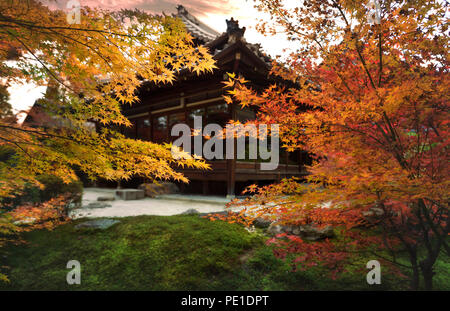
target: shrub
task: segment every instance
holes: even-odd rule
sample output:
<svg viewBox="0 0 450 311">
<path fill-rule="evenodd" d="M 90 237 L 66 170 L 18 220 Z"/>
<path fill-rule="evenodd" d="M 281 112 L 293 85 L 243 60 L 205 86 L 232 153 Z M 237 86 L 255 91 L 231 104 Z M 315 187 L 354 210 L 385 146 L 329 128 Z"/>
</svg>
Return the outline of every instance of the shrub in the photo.
<svg viewBox="0 0 450 311">
<path fill-rule="evenodd" d="M 28 203 L 32 203 L 36 204 L 45 202 L 64 194 L 69 194 L 69 198 L 74 203 L 78 205 L 81 204 L 83 189 L 83 185 L 81 181 L 74 181 L 68 184 L 64 183 L 60 178 L 52 175 L 42 175 L 37 177 L 38 181 L 43 184 L 44 188 L 42 189 L 34 185 L 30 185 L 26 186 L 21 194 L 12 198 L 3 198 L 2 203 L 11 208 L 14 208 L 20 205 Z"/>
<path fill-rule="evenodd" d="M 68 184 L 64 183 L 61 179 L 55 176 L 51 175 L 42 175 L 37 178 L 45 187 L 43 190 L 39 189 L 40 202 L 44 202 L 63 194 L 69 193 L 71 198 L 74 203 L 80 204 L 81 202 L 83 190 L 83 186 L 82 182 L 78 180 L 72 182 Z"/>
<path fill-rule="evenodd" d="M 11 161 L 12 157 L 15 155 L 15 151 L 11 147 L 3 145 L 1 146 L 0 147 L 0 162 L 4 162 Z"/>
</svg>

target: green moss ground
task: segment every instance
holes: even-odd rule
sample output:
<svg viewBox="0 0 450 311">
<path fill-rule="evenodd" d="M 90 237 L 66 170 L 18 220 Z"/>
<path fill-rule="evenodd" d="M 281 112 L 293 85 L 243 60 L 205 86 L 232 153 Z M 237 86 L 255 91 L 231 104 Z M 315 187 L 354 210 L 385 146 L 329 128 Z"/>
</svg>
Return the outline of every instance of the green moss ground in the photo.
<svg viewBox="0 0 450 311">
<path fill-rule="evenodd" d="M 2 270 L 10 279 L 10 283 L 0 283 L 0 290 L 396 290 L 407 289 L 407 282 L 382 272 L 382 284 L 369 286 L 364 271 L 355 271 L 344 275 L 338 280 L 330 280 L 324 269 L 316 268 L 305 271 L 291 272 L 290 264 L 274 257 L 270 248 L 264 245 L 264 237 L 257 233 L 250 233 L 241 226 L 218 221 L 213 222 L 194 216 L 141 216 L 121 218 L 121 222 L 106 230 L 90 229 L 75 229 L 76 224 L 86 220 L 78 220 L 59 227 L 52 231 L 40 230 L 25 234 L 24 238 L 28 241 L 27 245 L 11 246 L 5 249 L 6 255 L 1 258 L 1 265 L 10 267 Z M 436 289 L 450 290 L 450 263 L 447 258 L 439 261 L 436 267 L 438 274 L 435 280 Z M 81 264 L 81 285 L 67 285 L 65 276 L 69 270 L 65 266 L 69 260 L 78 260 Z M 365 266 L 366 259 L 354 262 L 355 266 Z"/>
</svg>

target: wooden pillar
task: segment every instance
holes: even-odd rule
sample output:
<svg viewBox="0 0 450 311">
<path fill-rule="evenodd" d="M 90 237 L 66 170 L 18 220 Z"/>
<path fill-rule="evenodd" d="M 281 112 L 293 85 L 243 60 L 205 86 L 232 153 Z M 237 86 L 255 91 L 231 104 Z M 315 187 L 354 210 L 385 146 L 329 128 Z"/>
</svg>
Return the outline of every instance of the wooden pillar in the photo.
<svg viewBox="0 0 450 311">
<path fill-rule="evenodd" d="M 227 197 L 234 197 L 235 195 L 235 175 L 236 163 L 236 159 L 230 159 L 232 160 L 227 160 Z"/>
<path fill-rule="evenodd" d="M 209 193 L 209 181 L 207 180 L 203 180 L 202 183 L 202 191 L 203 195 L 208 195 Z"/>
<path fill-rule="evenodd" d="M 233 158 L 231 159 L 227 159 L 227 197 L 234 198 L 235 194 L 235 178 L 236 164 L 237 142 L 235 138 L 234 137 L 233 146 L 234 144 L 233 153 Z M 236 104 L 232 102 L 231 107 L 231 116 L 232 120 L 235 120 L 236 116 Z"/>
<path fill-rule="evenodd" d="M 303 150 L 299 150 L 298 158 L 298 162 L 299 172 L 302 172 L 303 171 L 303 167 L 304 163 L 303 164 L 304 159 L 303 154 Z"/>
<path fill-rule="evenodd" d="M 182 182 L 179 184 L 180 191 L 181 193 L 185 193 L 186 191 L 186 184 Z"/>
<path fill-rule="evenodd" d="M 235 186 L 236 180 L 235 175 L 236 167 L 237 141 L 234 137 L 233 159 L 228 159 L 227 162 L 227 197 L 234 198 L 235 196 Z M 240 60 L 241 58 L 241 53 L 237 52 L 235 55 L 235 61 L 233 67 L 233 73 L 238 74 Z M 237 116 L 236 109 L 236 102 L 231 103 L 230 115 L 232 120 L 236 120 Z"/>
<path fill-rule="evenodd" d="M 288 167 L 289 157 L 289 153 L 286 149 L 285 152 L 284 156 L 285 160 L 284 158 L 285 162 L 285 168 L 284 177 L 286 178 L 288 175 Z"/>
<path fill-rule="evenodd" d="M 149 108 L 150 110 L 149 109 L 148 113 L 150 124 L 150 141 L 153 142 L 154 137 L 153 130 L 154 124 L 154 120 L 151 110 L 151 108 Z"/>
</svg>

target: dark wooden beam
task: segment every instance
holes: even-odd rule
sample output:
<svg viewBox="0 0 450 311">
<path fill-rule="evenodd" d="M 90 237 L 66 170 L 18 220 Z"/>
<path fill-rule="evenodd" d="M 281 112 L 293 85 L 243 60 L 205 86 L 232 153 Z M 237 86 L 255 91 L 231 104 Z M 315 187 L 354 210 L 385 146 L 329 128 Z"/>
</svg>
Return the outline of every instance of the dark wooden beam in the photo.
<svg viewBox="0 0 450 311">
<path fill-rule="evenodd" d="M 202 182 L 202 191 L 203 195 L 208 195 L 209 193 L 209 181 L 205 180 L 203 181 Z"/>
<path fill-rule="evenodd" d="M 233 146 L 234 144 L 233 151 L 233 158 L 228 160 L 227 161 L 227 174 L 228 172 L 227 181 L 227 196 L 234 197 L 235 195 L 236 172 L 236 155 L 237 143 L 235 138 L 233 138 Z M 231 104 L 231 116 L 232 120 L 236 120 L 236 103 L 234 102 L 232 103 Z"/>
</svg>

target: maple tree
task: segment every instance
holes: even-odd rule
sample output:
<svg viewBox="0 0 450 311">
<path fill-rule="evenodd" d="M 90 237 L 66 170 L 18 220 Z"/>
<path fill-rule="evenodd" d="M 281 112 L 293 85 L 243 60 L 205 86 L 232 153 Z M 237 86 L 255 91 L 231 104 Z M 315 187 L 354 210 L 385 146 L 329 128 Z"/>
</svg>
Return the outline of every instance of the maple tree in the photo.
<svg viewBox="0 0 450 311">
<path fill-rule="evenodd" d="M 296 6 L 273 0 L 259 0 L 256 6 L 271 17 L 271 21 L 263 21 L 258 25 L 261 32 L 270 34 L 284 32 L 289 40 L 298 43 L 286 59 L 278 58 L 270 73 L 297 84 L 291 88 L 273 85 L 261 92 L 248 88 L 242 78 L 230 78 L 226 85 L 230 90 L 230 100 L 259 107 L 257 123 L 279 123 L 280 137 L 287 151 L 306 150 L 312 155 L 314 162 L 308 168 L 307 184 L 293 178 L 264 187 L 253 186 L 246 190 L 254 194 L 250 199 L 233 203 L 246 207 L 231 220 L 252 223 L 256 217 L 265 217 L 286 225 L 333 226 L 339 234 L 339 239 L 309 242 L 296 235 L 281 234 L 268 241 L 276 246 L 274 253 L 282 258 L 291 253 L 296 254 L 294 264 L 302 269 L 316 265 L 328 266 L 334 277 L 345 270 L 351 256 L 357 253 L 363 253 L 388 265 L 400 274 L 402 267 L 412 272 L 411 287 L 418 290 L 422 278 L 424 289 L 431 289 L 436 258 L 450 255 L 448 236 L 450 230 L 449 203 L 448 127 L 449 123 L 448 28 L 445 4 L 441 1 L 378 1 L 374 11 L 373 1 L 333 0 L 305 0 Z M 400 262 L 397 258 L 398 250 L 408 254 L 409 263 Z"/>
<path fill-rule="evenodd" d="M 0 118 L 14 118 L 12 108 L 9 102 L 9 94 L 7 90 L 6 86 L 0 84 Z"/>
<path fill-rule="evenodd" d="M 19 125 L 14 118 L 0 118 L 0 147 L 4 150 L 9 150 L 8 156 L 0 162 L 0 198 L 17 195 L 21 192 L 26 184 L 39 184 L 35 176 L 50 174 L 60 178 L 67 183 L 77 178 L 75 169 L 85 172 L 91 178 L 101 177 L 110 180 L 128 179 L 133 176 L 140 176 L 152 179 L 172 179 L 187 182 L 186 178 L 174 169 L 180 165 L 204 169 L 209 168 L 203 160 L 186 155 L 176 160 L 172 157 L 170 144 L 161 145 L 150 142 L 125 138 L 116 128 L 131 125 L 127 118 L 122 115 L 120 106 L 136 103 L 138 87 L 144 82 L 161 83 L 171 83 L 180 71 L 191 71 L 200 74 L 214 69 L 214 60 L 205 47 L 194 47 L 193 40 L 179 19 L 164 15 L 151 15 L 139 10 L 111 11 L 80 7 L 80 23 L 68 23 L 67 12 L 50 7 L 37 0 L 0 0 L 0 75 L 4 86 L 29 82 L 49 87 L 45 97 L 39 104 L 56 125 L 38 126 Z M 5 235 L 19 229 L 10 222 L 10 216 L 3 207 L 0 211 L 1 234 Z M 38 215 L 35 207 L 18 209 L 24 215 Z M 93 124 L 101 125 L 101 130 L 97 131 Z"/>
</svg>

